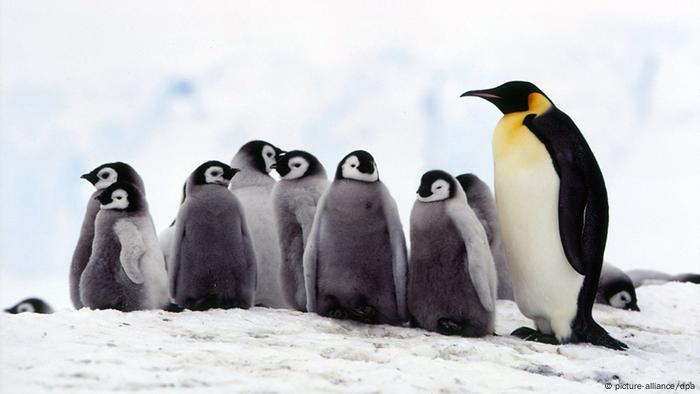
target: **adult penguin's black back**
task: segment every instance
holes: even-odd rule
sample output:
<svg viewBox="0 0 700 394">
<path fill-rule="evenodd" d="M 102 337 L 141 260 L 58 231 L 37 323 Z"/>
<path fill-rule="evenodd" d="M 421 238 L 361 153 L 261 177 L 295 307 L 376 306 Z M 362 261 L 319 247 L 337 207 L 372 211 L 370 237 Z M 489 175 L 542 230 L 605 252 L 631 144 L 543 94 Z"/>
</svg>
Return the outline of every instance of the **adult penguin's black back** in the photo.
<svg viewBox="0 0 700 394">
<path fill-rule="evenodd" d="M 625 344 L 611 337 L 592 317 L 592 307 L 595 300 L 608 231 L 608 201 L 604 178 L 592 151 L 571 118 L 557 108 L 541 90 L 529 82 L 513 81 L 492 89 L 469 91 L 462 95 L 482 97 L 495 105 L 505 114 L 495 129 L 493 140 L 496 198 L 509 265 L 512 275 L 515 298 L 521 311 L 535 322 L 538 331 L 524 327 L 512 333 L 525 339 L 551 343 L 566 342 L 587 342 L 619 350 L 627 348 Z"/>
</svg>

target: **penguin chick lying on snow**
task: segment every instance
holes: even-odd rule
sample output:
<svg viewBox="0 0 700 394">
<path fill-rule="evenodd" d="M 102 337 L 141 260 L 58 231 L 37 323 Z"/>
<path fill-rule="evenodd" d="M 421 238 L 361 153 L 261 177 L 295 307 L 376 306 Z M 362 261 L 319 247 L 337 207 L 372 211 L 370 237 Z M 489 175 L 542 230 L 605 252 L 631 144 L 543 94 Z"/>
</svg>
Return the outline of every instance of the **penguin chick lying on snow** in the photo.
<svg viewBox="0 0 700 394">
<path fill-rule="evenodd" d="M 598 289 L 595 302 L 612 306 L 616 308 L 637 311 L 639 310 L 635 288 L 630 277 L 617 267 L 608 262 L 604 262 L 600 276 Z"/>
<path fill-rule="evenodd" d="M 53 308 L 49 304 L 42 300 L 37 298 L 28 298 L 21 301 L 12 307 L 5 309 L 5 312 L 12 314 L 29 313 L 50 314 L 54 312 Z"/>
</svg>

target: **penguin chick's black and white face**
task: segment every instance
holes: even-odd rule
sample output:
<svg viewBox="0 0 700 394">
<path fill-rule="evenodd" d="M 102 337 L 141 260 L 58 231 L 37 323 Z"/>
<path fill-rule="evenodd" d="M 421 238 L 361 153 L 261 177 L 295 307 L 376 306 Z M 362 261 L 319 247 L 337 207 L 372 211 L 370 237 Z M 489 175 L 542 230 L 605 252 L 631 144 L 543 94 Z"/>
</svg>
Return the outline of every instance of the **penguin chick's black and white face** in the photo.
<svg viewBox="0 0 700 394">
<path fill-rule="evenodd" d="M 42 300 L 35 298 L 31 298 L 23 300 L 16 305 L 11 308 L 5 309 L 5 312 L 13 314 L 26 313 L 52 313 L 52 308 Z"/>
<path fill-rule="evenodd" d="M 199 166 L 192 174 L 192 181 L 194 185 L 213 184 L 227 187 L 233 177 L 239 170 L 230 167 L 230 166 L 219 161 L 207 161 Z"/>
<path fill-rule="evenodd" d="M 320 163 L 316 157 L 307 152 L 298 150 L 294 150 L 288 152 L 279 158 L 275 166 L 274 167 L 282 179 L 287 180 L 292 180 L 319 173 L 320 169 Z"/>
<path fill-rule="evenodd" d="M 339 164 L 336 173 L 336 180 L 341 179 L 351 179 L 369 183 L 378 181 L 378 171 L 373 156 L 364 150 L 357 150 L 347 155 Z"/>
<path fill-rule="evenodd" d="M 617 281 L 607 286 L 605 290 L 604 295 L 610 305 L 616 308 L 624 309 L 628 310 L 639 311 L 635 289 L 632 284 L 625 281 Z"/>
<path fill-rule="evenodd" d="M 426 203 L 446 200 L 453 197 L 456 191 L 455 181 L 453 177 L 444 171 L 438 170 L 432 170 L 424 174 L 421 179 L 421 183 L 417 192 L 417 200 Z"/>
<path fill-rule="evenodd" d="M 144 206 L 144 201 L 140 191 L 132 184 L 124 181 L 120 181 L 111 185 L 100 193 L 96 198 L 101 204 L 100 208 L 105 210 L 110 209 L 132 212 L 140 210 Z"/>
<path fill-rule="evenodd" d="M 265 141 L 255 140 L 247 143 L 241 147 L 240 151 L 246 152 L 252 158 L 254 167 L 261 172 L 268 173 L 272 170 L 278 158 L 286 152 Z"/>
<path fill-rule="evenodd" d="M 99 166 L 90 172 L 82 175 L 81 178 L 87 180 L 94 185 L 97 190 L 102 190 L 108 187 L 118 181 L 127 181 L 135 183 L 134 174 L 136 174 L 135 170 L 127 164 L 122 162 L 115 162 L 113 163 L 107 163 Z"/>
<path fill-rule="evenodd" d="M 529 105 L 530 95 L 534 93 L 538 93 L 546 97 L 540 89 L 532 83 L 523 81 L 511 81 L 494 88 L 482 90 L 474 90 L 463 93 L 460 97 L 471 96 L 480 97 L 492 103 L 504 114 L 526 111 L 529 109 Z"/>
</svg>

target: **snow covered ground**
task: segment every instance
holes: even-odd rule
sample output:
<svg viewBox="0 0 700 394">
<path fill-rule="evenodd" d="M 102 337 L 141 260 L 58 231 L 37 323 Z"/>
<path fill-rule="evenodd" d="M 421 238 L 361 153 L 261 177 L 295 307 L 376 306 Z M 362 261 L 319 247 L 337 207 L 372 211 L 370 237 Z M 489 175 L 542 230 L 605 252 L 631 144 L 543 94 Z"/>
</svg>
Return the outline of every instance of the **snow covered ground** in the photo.
<svg viewBox="0 0 700 394">
<path fill-rule="evenodd" d="M 700 387 L 700 285 L 671 283 L 663 285 L 638 289 L 640 314 L 597 305 L 593 314 L 612 334 L 629 345 L 630 351 L 619 352 L 583 345 L 553 346 L 520 341 L 506 334 L 527 322 L 513 302 L 503 301 L 498 303 L 497 336 L 480 339 L 447 337 L 417 329 L 365 325 L 322 318 L 312 314 L 266 309 L 173 313 L 162 312 L 62 311 L 52 315 L 0 315 L 0 389 L 3 393 L 148 391 L 159 392 L 366 392 L 552 392 L 581 393 L 614 391 L 615 383 L 691 383 Z M 613 387 L 607 391 L 604 383 L 611 383 Z"/>
</svg>

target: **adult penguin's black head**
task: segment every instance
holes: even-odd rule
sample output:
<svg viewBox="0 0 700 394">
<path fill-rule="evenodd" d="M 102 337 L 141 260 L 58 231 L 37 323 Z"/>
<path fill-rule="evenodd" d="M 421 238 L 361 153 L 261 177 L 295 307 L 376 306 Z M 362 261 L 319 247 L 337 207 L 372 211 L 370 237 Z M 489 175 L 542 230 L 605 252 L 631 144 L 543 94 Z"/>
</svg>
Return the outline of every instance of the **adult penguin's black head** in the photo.
<svg viewBox="0 0 700 394">
<path fill-rule="evenodd" d="M 273 167 L 278 173 L 282 179 L 289 180 L 316 175 L 325 175 L 325 171 L 322 165 L 316 157 L 306 151 L 298 150 L 292 150 L 281 156 Z"/>
<path fill-rule="evenodd" d="M 29 298 L 19 302 L 14 306 L 5 310 L 5 312 L 13 314 L 26 313 L 35 313 L 48 314 L 53 313 L 53 308 L 49 304 L 42 300 L 37 298 Z"/>
<path fill-rule="evenodd" d="M 268 142 L 260 140 L 254 140 L 245 144 L 240 148 L 239 153 L 244 153 L 250 158 L 253 168 L 260 172 L 267 174 L 271 171 L 275 163 L 285 152 Z M 232 164 L 237 166 L 237 164 Z"/>
<path fill-rule="evenodd" d="M 340 162 L 337 168 L 335 178 L 336 180 L 347 179 L 356 180 L 364 182 L 374 182 L 378 181 L 378 172 L 374 158 L 371 154 L 363 150 L 356 150 L 345 156 Z"/>
<path fill-rule="evenodd" d="M 223 162 L 211 160 L 213 161 L 208 161 L 202 164 L 194 170 L 190 177 L 191 183 L 193 185 L 215 184 L 227 187 L 234 176 L 239 170 L 231 167 Z M 185 189 L 182 194 L 186 194 Z"/>
<path fill-rule="evenodd" d="M 504 114 L 526 111 L 529 109 L 529 103 L 530 95 L 534 93 L 538 93 L 546 97 L 546 95 L 536 86 L 530 82 L 522 81 L 511 81 L 494 88 L 482 90 L 472 90 L 464 93 L 459 97 L 472 96 L 480 97 L 492 103 Z"/>
<path fill-rule="evenodd" d="M 102 191 L 96 198 L 101 204 L 101 209 L 108 209 L 129 212 L 138 212 L 146 208 L 147 204 L 145 198 L 139 188 L 131 183 L 123 181 L 119 181 L 114 183 Z"/>
<path fill-rule="evenodd" d="M 447 200 L 455 196 L 457 185 L 455 179 L 447 172 L 440 170 L 433 170 L 427 172 L 422 176 L 420 185 L 417 191 L 417 199 L 422 202 L 426 203 Z"/>
<path fill-rule="evenodd" d="M 115 162 L 111 163 L 106 163 L 97 167 L 90 172 L 82 175 L 80 178 L 85 179 L 91 183 L 98 191 L 106 188 L 115 182 L 119 181 L 123 181 L 131 183 L 135 185 L 145 192 L 143 182 L 141 178 L 134 168 L 127 164 L 122 162 Z"/>
</svg>

